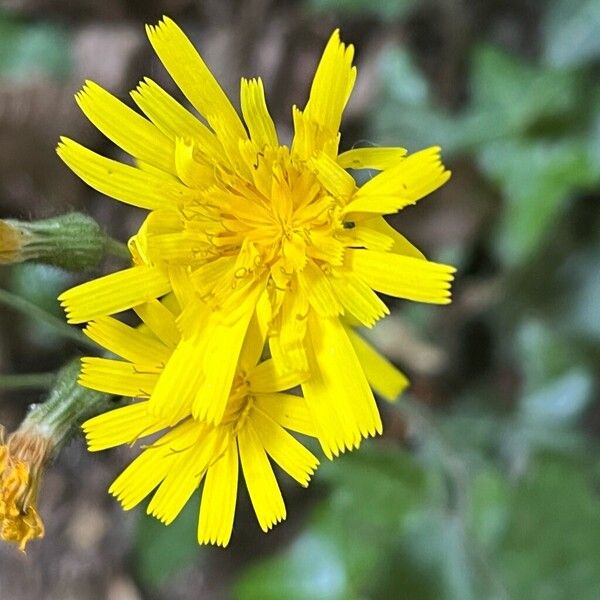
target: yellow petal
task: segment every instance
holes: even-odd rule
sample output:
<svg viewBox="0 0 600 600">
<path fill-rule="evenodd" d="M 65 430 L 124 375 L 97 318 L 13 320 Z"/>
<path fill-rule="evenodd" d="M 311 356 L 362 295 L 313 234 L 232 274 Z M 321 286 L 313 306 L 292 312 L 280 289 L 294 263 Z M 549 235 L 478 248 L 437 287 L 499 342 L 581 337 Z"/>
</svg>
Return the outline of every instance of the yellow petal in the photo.
<svg viewBox="0 0 600 600">
<path fill-rule="evenodd" d="M 202 160 L 202 156 L 199 152 L 194 141 L 180 137 L 176 139 L 175 163 L 175 167 L 177 175 L 181 181 L 191 188 L 201 190 L 209 187 L 215 183 L 215 170 L 214 165 Z"/>
<path fill-rule="evenodd" d="M 267 329 L 260 322 L 256 312 L 251 318 L 240 354 L 239 363 L 239 368 L 248 373 L 254 369 L 262 356 L 265 344 Z"/>
<path fill-rule="evenodd" d="M 334 282 L 336 293 L 344 307 L 348 311 L 362 324 L 368 327 L 372 327 L 377 321 L 389 313 L 389 309 L 371 288 L 358 277 L 351 273 L 342 273 L 340 277 L 336 278 Z"/>
<path fill-rule="evenodd" d="M 396 166 L 399 162 L 403 160 L 407 153 L 407 149 L 396 147 L 366 147 L 364 148 L 354 148 L 348 151 L 341 153 L 337 158 L 337 164 L 345 169 L 367 169 L 384 170 Z"/>
<path fill-rule="evenodd" d="M 356 68 L 352 65 L 354 50 L 352 45 L 347 46 L 340 41 L 339 30 L 335 30 L 329 39 L 315 74 L 311 88 L 309 99 L 304 112 L 309 119 L 319 124 L 331 135 L 336 135 L 339 129 L 343 111 L 352 91 L 356 76 Z"/>
<path fill-rule="evenodd" d="M 199 295 L 203 297 L 213 293 L 214 288 L 220 283 L 226 280 L 230 280 L 234 272 L 236 259 L 232 256 L 223 256 L 205 263 L 195 270 L 190 277 L 190 279 Z"/>
<path fill-rule="evenodd" d="M 109 492 L 118 499 L 124 510 L 128 510 L 136 506 L 154 489 L 167 474 L 174 460 L 174 456 L 166 457 L 155 450 L 146 450 L 127 467 L 111 485 Z"/>
<path fill-rule="evenodd" d="M 109 488 L 109 493 L 117 498 L 125 510 L 131 509 L 144 499 L 165 477 L 172 467 L 180 453 L 190 446 L 198 437 L 198 424 L 190 420 L 172 429 L 151 446 L 144 450 L 119 476 Z"/>
<path fill-rule="evenodd" d="M 191 197 L 192 192 L 187 188 L 166 176 L 136 168 L 102 156 L 63 136 L 56 152 L 73 172 L 94 189 L 101 193 L 131 205 L 151 210 L 168 206 L 176 206 Z"/>
<path fill-rule="evenodd" d="M 169 348 L 174 348 L 180 340 L 180 333 L 178 329 L 174 315 L 167 307 L 157 300 L 151 300 L 149 302 L 135 306 L 134 309 L 137 314 L 155 335 L 159 339 Z"/>
<path fill-rule="evenodd" d="M 306 488 L 319 463 L 318 459 L 288 432 L 261 411 L 252 411 L 250 418 L 261 443 L 268 454 L 282 469 Z"/>
<path fill-rule="evenodd" d="M 182 31 L 171 19 L 165 17 L 155 26 L 147 26 L 146 30 L 150 41 L 161 61 L 173 79 L 191 103 L 208 122 L 226 148 L 237 152 L 238 139 L 247 139 L 246 131 L 238 115 L 224 92 L 192 44 Z"/>
<path fill-rule="evenodd" d="M 374 435 L 382 431 L 381 419 L 370 388 L 354 350 L 343 327 L 337 318 L 319 318 L 311 313 L 308 320 L 310 336 L 308 355 L 311 377 L 302 384 L 303 392 L 316 426 L 320 443 L 326 455 L 331 458 L 346 450 L 358 447 L 362 438 Z"/>
<path fill-rule="evenodd" d="M 250 133 L 250 137 L 260 150 L 265 146 L 278 146 L 278 139 L 274 123 L 269 113 L 267 108 L 262 80 L 259 78 L 249 80 L 242 78 L 241 83 L 241 106 L 243 117 Z"/>
<path fill-rule="evenodd" d="M 330 231 L 320 231 L 314 228 L 310 233 L 310 243 L 306 249 L 307 256 L 327 263 L 331 266 L 341 266 L 343 263 L 343 259 L 345 251 L 345 245 L 341 240 L 331 236 Z"/>
<path fill-rule="evenodd" d="M 334 160 L 322 151 L 319 155 L 311 159 L 309 164 L 314 171 L 319 181 L 331 195 L 344 201 L 348 201 L 357 188 L 354 178 Z"/>
<path fill-rule="evenodd" d="M 149 78 L 145 78 L 131 95 L 136 103 L 159 129 L 169 138 L 174 141 L 179 137 L 190 139 L 197 143 L 202 152 L 208 156 L 219 156 L 222 152 L 222 146 L 212 131 L 188 111 L 157 84 Z"/>
<path fill-rule="evenodd" d="M 83 357 L 82 362 L 82 368 L 79 383 L 86 387 L 111 394 L 129 397 L 149 397 L 153 390 L 159 377 L 160 369 L 152 367 L 135 365 L 129 362 L 93 357 Z"/>
<path fill-rule="evenodd" d="M 250 389 L 254 393 L 268 393 L 292 389 L 306 379 L 309 374 L 292 371 L 286 371 L 281 369 L 281 365 L 277 364 L 273 359 L 268 359 L 258 365 L 250 371 L 247 377 Z"/>
<path fill-rule="evenodd" d="M 203 488 L 198 529 L 198 543 L 203 544 L 209 543 L 225 547 L 230 541 L 233 525 L 237 496 L 239 463 L 237 446 L 234 442 L 229 444 L 223 456 L 210 466 L 207 473 Z"/>
<path fill-rule="evenodd" d="M 133 444 L 138 438 L 156 433 L 166 427 L 166 423 L 150 415 L 147 410 L 147 401 L 142 401 L 112 410 L 106 412 L 90 419 L 83 423 L 82 428 L 85 434 L 88 446 L 88 450 L 93 452 L 107 449 L 123 444 Z"/>
<path fill-rule="evenodd" d="M 276 361 L 281 372 L 291 371 L 296 372 L 305 372 L 309 370 L 306 358 L 304 341 L 306 336 L 306 319 L 309 309 L 307 296 L 302 289 L 297 288 L 286 294 L 280 312 L 279 336 L 273 335 L 268 339 L 272 357 Z"/>
<path fill-rule="evenodd" d="M 312 120 L 302 111 L 297 106 L 293 106 L 292 111 L 294 130 L 294 135 L 291 148 L 291 154 L 305 160 L 309 159 L 315 154 L 322 150 L 323 142 L 322 138 L 325 136 L 320 125 Z"/>
<path fill-rule="evenodd" d="M 271 394 L 257 394 L 255 398 L 255 405 L 256 409 L 260 410 L 280 425 L 285 428 L 307 436 L 317 437 L 317 431 L 311 414 L 305 399 L 301 396 L 279 393 L 273 393 Z"/>
<path fill-rule="evenodd" d="M 203 377 L 197 389 L 192 408 L 194 418 L 214 424 L 220 423 L 223 417 L 236 370 L 241 349 L 255 305 L 257 299 L 255 294 L 254 298 L 247 297 L 247 312 L 232 325 L 220 323 L 218 315 L 211 316 L 211 322 L 203 335 L 211 340 L 207 342 L 201 357 Z"/>
<path fill-rule="evenodd" d="M 199 485 L 206 472 L 207 467 L 215 455 L 215 444 L 220 433 L 213 429 L 208 432 L 202 424 L 198 424 L 197 440 L 180 452 L 168 473 L 156 491 L 147 508 L 147 513 L 167 525 L 175 519 Z"/>
<path fill-rule="evenodd" d="M 151 396 L 149 403 L 149 411 L 158 417 L 165 418 L 172 423 L 178 421 L 182 415 L 189 414 L 200 383 L 205 375 L 202 369 L 203 354 L 209 342 L 201 322 L 199 326 L 191 333 L 180 341 L 163 370 Z"/>
<path fill-rule="evenodd" d="M 347 239 L 344 250 L 347 247 L 372 249 L 370 250 L 386 251 L 390 250 L 394 244 L 394 240 L 383 232 L 378 231 L 374 228 L 367 226 L 370 220 L 357 222 L 351 221 L 346 221 L 346 226 L 351 223 L 350 229 L 346 228 L 343 235 Z"/>
<path fill-rule="evenodd" d="M 245 481 L 260 527 L 265 532 L 269 530 L 276 524 L 286 518 L 286 510 L 279 486 L 266 453 L 251 423 L 247 421 L 245 426 L 241 429 L 238 435 L 238 442 L 240 458 Z"/>
<path fill-rule="evenodd" d="M 60 295 L 58 299 L 66 312 L 69 323 L 80 323 L 104 316 L 120 312 L 162 296 L 170 290 L 170 282 L 161 270 L 150 266 L 136 266 L 85 283 L 70 289 Z"/>
<path fill-rule="evenodd" d="M 174 144 L 157 127 L 123 103 L 111 94 L 93 82 L 87 81 L 84 87 L 76 96 L 77 103 L 88 118 L 97 128 L 116 144 L 133 156 L 168 173 L 174 172 Z"/>
<path fill-rule="evenodd" d="M 330 278 L 312 261 L 308 261 L 304 268 L 298 275 L 298 280 L 301 287 L 313 308 L 320 316 L 327 317 L 334 317 L 343 313 L 343 308 L 335 292 Z"/>
<path fill-rule="evenodd" d="M 393 240 L 393 246 L 386 248 L 370 248 L 368 249 L 389 251 L 394 253 L 422 259 L 426 259 L 425 255 L 394 228 L 386 222 L 383 217 L 378 217 L 363 221 L 362 225 L 373 230 L 377 231 Z"/>
<path fill-rule="evenodd" d="M 357 333 L 349 328 L 347 328 L 347 333 L 364 371 L 368 381 L 375 391 L 385 399 L 391 402 L 396 401 L 400 395 L 409 385 L 409 379 L 400 371 L 386 358 Z"/>
<path fill-rule="evenodd" d="M 365 250 L 348 250 L 350 267 L 353 272 L 372 288 L 382 293 L 411 300 L 439 304 L 446 304 L 450 302 L 450 289 L 455 269 L 451 266 L 402 255 Z"/>
<path fill-rule="evenodd" d="M 396 166 L 381 172 L 363 185 L 354 196 L 353 200 L 344 209 L 345 214 L 352 212 L 367 212 L 385 214 L 394 213 L 408 205 L 412 204 L 442 186 L 450 177 L 451 173 L 445 169 L 441 161 L 439 147 L 431 147 L 410 155 Z"/>
<path fill-rule="evenodd" d="M 148 252 L 149 262 L 172 264 L 177 265 L 194 263 L 197 259 L 197 253 L 198 247 L 196 242 L 185 232 L 163 234 L 153 235 L 152 234 Z"/>
<path fill-rule="evenodd" d="M 182 310 L 194 302 L 196 295 L 190 279 L 190 271 L 188 266 L 169 265 L 168 272 L 173 291 L 178 303 Z"/>
<path fill-rule="evenodd" d="M 160 365 L 165 363 L 170 355 L 170 350 L 153 336 L 131 327 L 111 317 L 102 317 L 89 323 L 84 330 L 85 334 L 104 348 L 131 362 L 152 365 Z"/>
</svg>

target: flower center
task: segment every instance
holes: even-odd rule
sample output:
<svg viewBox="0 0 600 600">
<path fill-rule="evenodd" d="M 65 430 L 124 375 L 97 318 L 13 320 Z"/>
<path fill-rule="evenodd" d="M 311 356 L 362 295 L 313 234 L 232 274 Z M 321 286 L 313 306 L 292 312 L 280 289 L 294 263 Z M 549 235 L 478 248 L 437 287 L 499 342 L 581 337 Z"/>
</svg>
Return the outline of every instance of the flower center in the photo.
<svg viewBox="0 0 600 600">
<path fill-rule="evenodd" d="M 292 155 L 286 146 L 257 148 L 253 146 L 243 160 L 226 169 L 216 166 L 210 177 L 211 184 L 201 189 L 177 211 L 154 211 L 134 241 L 132 251 L 153 261 L 190 267 L 191 280 L 199 297 L 216 311 L 234 302 L 232 292 L 245 290 L 254 284 L 265 285 L 280 294 L 297 285 L 296 276 L 310 268 L 314 276 L 317 271 L 331 274 L 332 268 L 343 266 L 344 253 L 351 237 L 343 222 L 341 200 L 328 192 L 307 162 Z"/>
<path fill-rule="evenodd" d="M 220 207 L 219 219 L 223 229 L 212 239 L 221 256 L 231 254 L 248 254 L 244 267 L 248 272 L 254 267 L 273 269 L 282 267 L 287 272 L 294 272 L 303 268 L 309 255 L 316 253 L 310 248 L 316 244 L 312 238 L 314 231 L 320 236 L 334 236 L 336 227 L 332 218 L 335 200 L 325 192 L 313 173 L 304 166 L 293 164 L 286 146 L 273 149 L 267 148 L 258 154 L 257 161 L 250 166 L 249 176 L 237 176 L 226 182 L 227 197 Z"/>
</svg>

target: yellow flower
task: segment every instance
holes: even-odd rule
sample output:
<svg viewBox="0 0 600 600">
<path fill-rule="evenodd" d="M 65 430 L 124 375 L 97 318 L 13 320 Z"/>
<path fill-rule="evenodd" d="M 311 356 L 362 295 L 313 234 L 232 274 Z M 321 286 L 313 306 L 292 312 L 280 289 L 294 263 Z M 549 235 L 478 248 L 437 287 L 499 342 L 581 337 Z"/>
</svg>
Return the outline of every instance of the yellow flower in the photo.
<svg viewBox="0 0 600 600">
<path fill-rule="evenodd" d="M 198 542 L 226 546 L 231 538 L 237 494 L 239 462 L 260 527 L 266 532 L 286 517 L 286 509 L 269 457 L 305 488 L 318 464 L 318 459 L 290 434 L 288 430 L 315 437 L 315 430 L 305 401 L 302 397 L 282 392 L 297 385 L 300 380 L 296 374 L 279 372 L 272 359 L 259 362 L 264 342 L 264 331 L 254 318 L 247 333 L 225 413 L 218 426 L 193 420 L 183 405 L 168 418 L 155 417 L 148 409 L 149 401 L 145 400 L 108 412 L 87 421 L 83 426 L 91 451 L 103 450 L 163 431 L 161 437 L 149 444 L 109 488 L 126 510 L 135 506 L 157 488 L 146 511 L 166 524 L 171 523 L 204 479 L 198 529 Z M 81 384 L 92 388 L 121 395 L 149 397 L 157 383 L 161 366 L 173 350 L 178 335 L 171 312 L 165 306 L 152 303 L 140 309 L 147 324 L 139 328 L 132 328 L 110 317 L 103 317 L 87 325 L 86 333 L 126 360 L 99 358 L 83 358 Z M 155 319 L 161 310 L 163 319 Z"/>
<path fill-rule="evenodd" d="M 76 98 L 84 113 L 104 134 L 135 159 L 135 167 L 103 157 L 64 137 L 57 151 L 70 168 L 92 187 L 114 198 L 150 211 L 139 233 L 130 242 L 135 266 L 67 291 L 60 298 L 71 323 L 80 323 L 133 308 L 174 291 L 182 311 L 177 324 L 183 335 L 165 366 L 159 370 L 147 408 L 154 417 L 168 420 L 179 411 L 190 412 L 195 419 L 217 426 L 223 423 L 242 345 L 249 325 L 260 310 L 268 323 L 268 351 L 278 369 L 305 374 L 302 389 L 320 442 L 328 458 L 359 445 L 362 438 L 381 432 L 380 415 L 346 323 L 355 322 L 370 327 L 390 311 L 375 292 L 418 301 L 444 304 L 449 302 L 453 267 L 428 261 L 415 247 L 386 223 L 382 215 L 394 213 L 440 187 L 451 175 L 443 167 L 437 146 L 410 155 L 402 148 L 360 148 L 338 154 L 340 120 L 354 84 L 353 47 L 341 43 L 337 30 L 331 36 L 317 69 L 305 110 L 293 107 L 294 137 L 290 147 L 281 144 L 267 108 L 261 79 L 241 80 L 241 118 L 184 33 L 168 18 L 147 30 L 150 41 L 169 73 L 204 120 L 196 118 L 151 80 L 145 79 L 131 95 L 146 117 L 132 110 L 97 85 L 89 81 Z M 380 172 L 360 187 L 347 170 L 366 168 Z"/>
<path fill-rule="evenodd" d="M 44 526 L 36 508 L 37 496 L 42 470 L 48 456 L 49 440 L 33 431 L 19 430 L 10 435 L 5 445 L 4 438 L 4 429 L 0 426 L 0 539 L 17 544 L 23 553 L 28 542 L 44 536 Z"/>
</svg>

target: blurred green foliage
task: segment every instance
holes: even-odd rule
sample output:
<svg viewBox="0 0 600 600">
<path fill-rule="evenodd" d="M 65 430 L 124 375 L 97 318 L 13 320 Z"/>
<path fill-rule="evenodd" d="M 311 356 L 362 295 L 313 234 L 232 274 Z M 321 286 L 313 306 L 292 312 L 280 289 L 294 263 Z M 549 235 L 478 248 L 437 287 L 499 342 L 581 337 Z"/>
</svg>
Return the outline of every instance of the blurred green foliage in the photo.
<svg viewBox="0 0 600 600">
<path fill-rule="evenodd" d="M 71 281 L 69 274 L 58 268 L 42 264 L 28 263 L 23 263 L 12 268 L 7 284 L 7 290 L 43 309 L 48 313 L 62 320 L 63 312 L 58 302 L 57 297 Z M 24 336 L 33 347 L 39 349 L 54 349 L 62 340 L 55 330 L 47 324 L 36 319 L 30 319 L 17 316 L 21 321 L 21 325 Z"/>
<path fill-rule="evenodd" d="M 5 76 L 15 79 L 30 79 L 34 74 L 61 77 L 68 75 L 71 70 L 71 39 L 66 29 L 47 22 L 33 24 L 21 21 L 0 11 L 0 72 Z"/>
<path fill-rule="evenodd" d="M 152 589 L 158 589 L 183 568 L 190 565 L 192 560 L 198 556 L 199 551 L 196 539 L 196 533 L 198 517 L 199 495 L 196 493 L 171 525 L 167 527 L 160 522 L 140 511 L 138 517 L 137 535 L 135 541 L 135 561 L 134 568 L 136 574 L 145 587 Z"/>
</svg>

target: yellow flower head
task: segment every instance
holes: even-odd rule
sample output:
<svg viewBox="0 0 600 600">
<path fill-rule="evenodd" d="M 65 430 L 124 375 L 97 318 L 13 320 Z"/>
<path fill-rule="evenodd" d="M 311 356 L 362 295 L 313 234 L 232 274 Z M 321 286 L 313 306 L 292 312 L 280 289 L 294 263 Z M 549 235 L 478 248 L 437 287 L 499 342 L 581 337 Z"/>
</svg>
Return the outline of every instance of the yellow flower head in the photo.
<svg viewBox="0 0 600 600">
<path fill-rule="evenodd" d="M 267 350 L 280 371 L 303 373 L 302 393 L 311 413 L 319 440 L 328 457 L 359 445 L 361 438 L 381 432 L 381 420 L 360 358 L 346 326 L 349 321 L 370 327 L 389 311 L 376 292 L 413 300 L 443 304 L 449 302 L 453 268 L 428 261 L 418 250 L 384 221 L 382 215 L 396 212 L 440 187 L 449 177 L 436 146 L 410 155 L 402 148 L 362 148 L 338 154 L 340 120 L 354 84 L 353 47 L 344 45 L 335 30 L 323 52 L 305 109 L 293 108 L 294 137 L 290 147 L 281 144 L 267 108 L 261 79 L 242 80 L 240 94 L 243 121 L 193 46 L 174 22 L 168 19 L 146 29 L 152 46 L 181 90 L 203 119 L 198 119 L 148 78 L 131 94 L 145 118 L 90 81 L 76 97 L 80 108 L 101 131 L 135 159 L 135 167 L 105 158 L 64 137 L 57 151 L 74 173 L 100 192 L 150 211 L 140 232 L 129 242 L 135 266 L 70 290 L 60 297 L 71 323 L 84 322 L 139 306 L 173 291 L 182 311 L 177 324 L 182 336 L 164 368 L 159 368 L 148 402 L 149 413 L 164 420 L 188 411 L 197 420 L 217 427 L 225 417 L 242 346 L 250 323 L 259 315 L 268 324 Z M 348 170 L 374 169 L 380 173 L 359 187 Z"/>
<path fill-rule="evenodd" d="M 198 529 L 198 542 L 226 546 L 231 538 L 237 494 L 239 462 L 260 527 L 266 532 L 286 517 L 286 509 L 269 457 L 303 486 L 307 486 L 318 463 L 318 459 L 290 434 L 288 430 L 315 437 L 314 427 L 305 401 L 302 397 L 282 392 L 297 385 L 300 380 L 295 374 L 279 372 L 272 359 L 259 362 L 264 342 L 264 332 L 257 320 L 253 320 L 248 330 L 224 415 L 218 425 L 195 421 L 183 407 L 168 418 L 155 417 L 148 409 L 149 402 L 145 400 L 114 410 L 91 419 L 83 425 L 91 452 L 135 441 L 162 431 L 162 435 L 144 448 L 142 452 L 116 480 L 109 490 L 128 509 L 134 507 L 157 488 L 146 511 L 166 524 L 172 522 L 204 480 Z M 146 326 L 134 329 L 110 317 L 101 318 L 87 325 L 86 332 L 92 339 L 99 341 L 127 360 L 84 358 L 81 383 L 91 388 L 123 395 L 151 396 L 157 383 L 161 364 L 168 359 L 178 334 L 175 328 L 169 333 L 169 323 L 174 328 L 172 313 L 164 306 L 152 303 L 139 311 L 145 318 Z"/>
<path fill-rule="evenodd" d="M 29 540 L 44 537 L 44 526 L 36 508 L 37 496 L 42 470 L 48 454 L 49 440 L 30 431 L 17 431 L 10 435 L 6 444 L 4 440 L 4 430 L 0 426 L 0 539 L 17 544 L 23 553 Z"/>
</svg>

